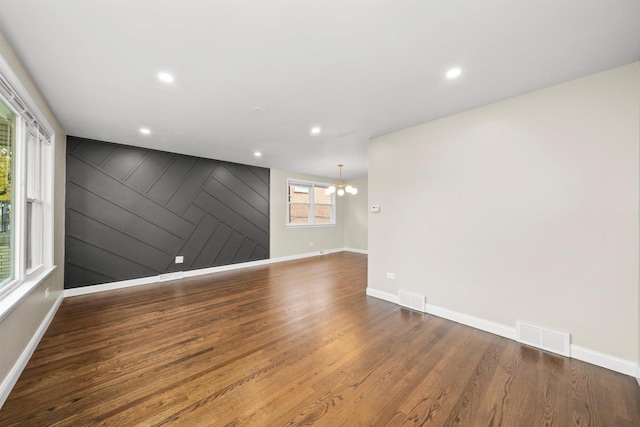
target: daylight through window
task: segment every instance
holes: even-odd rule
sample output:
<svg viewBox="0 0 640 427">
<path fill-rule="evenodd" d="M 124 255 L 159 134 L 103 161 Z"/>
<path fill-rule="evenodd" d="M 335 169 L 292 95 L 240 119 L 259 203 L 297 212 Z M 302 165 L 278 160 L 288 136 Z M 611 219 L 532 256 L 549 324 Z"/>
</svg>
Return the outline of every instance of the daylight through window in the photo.
<svg viewBox="0 0 640 427">
<path fill-rule="evenodd" d="M 288 200 L 287 225 L 331 225 L 335 224 L 335 194 L 325 194 L 325 190 L 330 185 L 290 180 L 288 182 Z"/>
<path fill-rule="evenodd" d="M 16 295 L 27 292 L 47 277 L 53 269 L 53 159 L 53 132 L 4 61 L 0 58 L 0 302 L 13 301 Z M 9 309 L 11 303 L 0 305 L 1 310 Z"/>
</svg>

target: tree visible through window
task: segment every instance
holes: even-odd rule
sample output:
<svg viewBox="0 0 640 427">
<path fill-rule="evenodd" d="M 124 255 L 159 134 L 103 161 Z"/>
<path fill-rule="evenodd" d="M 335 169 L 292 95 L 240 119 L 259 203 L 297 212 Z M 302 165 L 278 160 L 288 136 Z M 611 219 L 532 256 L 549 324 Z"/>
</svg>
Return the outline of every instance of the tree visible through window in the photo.
<svg viewBox="0 0 640 427">
<path fill-rule="evenodd" d="M 10 295 L 24 295 L 44 281 L 55 267 L 53 263 L 53 158 L 55 138 L 53 130 L 5 62 L 0 57 L 0 302 L 15 301 Z M 12 306 L 0 303 L 0 317 Z"/>
<path fill-rule="evenodd" d="M 288 183 L 288 225 L 316 225 L 335 224 L 335 194 L 326 194 L 325 191 L 329 185 L 289 180 Z"/>
<path fill-rule="evenodd" d="M 12 223 L 11 219 L 12 209 L 12 193 L 13 159 L 15 140 L 16 117 L 8 107 L 0 101 L 0 286 L 12 279 L 12 255 L 11 246 L 12 242 L 11 235 Z"/>
</svg>

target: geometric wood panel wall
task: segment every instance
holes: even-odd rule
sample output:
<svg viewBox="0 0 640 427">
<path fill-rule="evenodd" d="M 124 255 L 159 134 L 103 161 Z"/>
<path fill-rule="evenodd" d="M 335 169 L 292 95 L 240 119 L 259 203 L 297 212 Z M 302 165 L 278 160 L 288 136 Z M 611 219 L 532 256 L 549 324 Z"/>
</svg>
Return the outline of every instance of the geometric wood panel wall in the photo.
<svg viewBox="0 0 640 427">
<path fill-rule="evenodd" d="M 176 271 L 183 271 L 269 258 L 269 169 L 85 139 L 69 136 L 67 140 L 66 231 L 65 289 L 156 275 Z M 174 264 L 176 255 L 184 256 L 184 264 Z"/>
</svg>

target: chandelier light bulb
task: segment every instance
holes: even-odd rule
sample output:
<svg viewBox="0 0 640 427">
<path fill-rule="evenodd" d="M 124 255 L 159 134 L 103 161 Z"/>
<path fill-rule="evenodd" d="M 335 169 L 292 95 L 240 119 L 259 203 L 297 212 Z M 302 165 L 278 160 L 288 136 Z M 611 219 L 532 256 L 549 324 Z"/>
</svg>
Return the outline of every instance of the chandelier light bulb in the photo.
<svg viewBox="0 0 640 427">
<path fill-rule="evenodd" d="M 357 194 L 357 189 L 351 185 L 344 182 L 342 176 L 342 172 L 343 164 L 338 164 L 339 172 L 339 182 L 336 184 L 330 186 L 325 190 L 325 194 L 329 195 L 337 192 L 338 196 L 343 196 L 346 192 L 353 195 Z"/>
</svg>

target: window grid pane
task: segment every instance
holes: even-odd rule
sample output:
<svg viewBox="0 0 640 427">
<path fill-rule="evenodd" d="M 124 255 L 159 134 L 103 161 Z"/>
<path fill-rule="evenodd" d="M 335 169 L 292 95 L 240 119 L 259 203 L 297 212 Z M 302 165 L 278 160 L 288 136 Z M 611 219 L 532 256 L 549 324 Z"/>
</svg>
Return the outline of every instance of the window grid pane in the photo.
<svg viewBox="0 0 640 427">
<path fill-rule="evenodd" d="M 332 204 L 332 195 L 330 194 L 326 194 L 325 191 L 327 187 L 315 187 L 314 190 L 314 203 L 317 204 L 328 204 L 328 205 Z"/>
<path fill-rule="evenodd" d="M 306 203 L 306 204 L 310 203 L 310 191 L 308 186 L 296 185 L 289 185 L 289 202 L 292 203 Z"/>
<path fill-rule="evenodd" d="M 289 204 L 289 222 L 293 224 L 309 224 L 309 216 L 310 206 L 307 204 Z"/>
<path fill-rule="evenodd" d="M 34 134 L 35 130 L 30 129 L 27 133 L 27 174 L 26 178 L 27 184 L 27 198 L 35 200 L 42 200 L 42 168 L 41 159 L 42 143 L 38 137 Z"/>
<path fill-rule="evenodd" d="M 42 212 L 43 208 L 41 203 L 32 201 L 27 201 L 26 243 L 26 269 L 29 270 L 39 266 L 42 264 L 42 237 L 43 217 Z"/>
<path fill-rule="evenodd" d="M 331 206 L 323 205 L 316 205 L 315 208 L 315 223 L 330 223 L 331 221 L 331 213 L 332 209 Z"/>
</svg>

